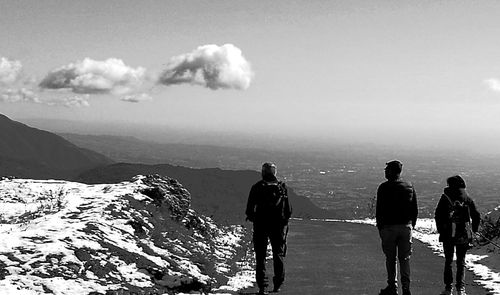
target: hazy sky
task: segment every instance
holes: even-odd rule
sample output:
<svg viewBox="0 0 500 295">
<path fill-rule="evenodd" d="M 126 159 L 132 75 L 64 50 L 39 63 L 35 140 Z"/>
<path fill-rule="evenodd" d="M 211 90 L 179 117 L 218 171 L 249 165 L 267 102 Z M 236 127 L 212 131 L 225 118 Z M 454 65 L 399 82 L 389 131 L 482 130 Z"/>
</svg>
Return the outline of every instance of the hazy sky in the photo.
<svg viewBox="0 0 500 295">
<path fill-rule="evenodd" d="M 30 118 L 66 119 L 97 122 L 145 123 L 163 126 L 290 135 L 306 139 L 317 137 L 329 140 L 360 141 L 405 144 L 463 146 L 491 151 L 500 147 L 500 1 L 175 1 L 46 1 L 0 1 L 0 112 L 15 119 Z"/>
</svg>

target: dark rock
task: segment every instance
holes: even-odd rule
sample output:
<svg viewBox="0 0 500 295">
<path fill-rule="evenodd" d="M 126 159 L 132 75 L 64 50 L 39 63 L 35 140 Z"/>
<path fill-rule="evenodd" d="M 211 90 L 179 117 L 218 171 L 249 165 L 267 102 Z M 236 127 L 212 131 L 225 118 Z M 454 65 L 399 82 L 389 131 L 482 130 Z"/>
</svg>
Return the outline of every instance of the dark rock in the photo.
<svg viewBox="0 0 500 295">
<path fill-rule="evenodd" d="M 171 218 L 177 221 L 182 220 L 187 214 L 187 212 L 191 205 L 191 198 L 190 194 L 177 180 L 167 177 L 161 176 L 157 174 L 147 176 L 147 177 L 141 181 L 149 187 L 140 192 L 154 200 L 152 201 L 159 206 L 163 204 L 167 204 L 171 212 Z"/>
</svg>

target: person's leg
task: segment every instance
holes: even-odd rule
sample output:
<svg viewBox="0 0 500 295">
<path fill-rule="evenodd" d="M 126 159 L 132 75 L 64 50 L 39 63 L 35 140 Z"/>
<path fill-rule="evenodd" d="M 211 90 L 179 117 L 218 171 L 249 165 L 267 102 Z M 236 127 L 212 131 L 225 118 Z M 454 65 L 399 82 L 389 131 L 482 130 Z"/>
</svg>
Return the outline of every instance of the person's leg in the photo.
<svg viewBox="0 0 500 295">
<path fill-rule="evenodd" d="M 386 257 L 386 262 L 387 280 L 388 288 L 397 290 L 397 262 L 396 258 L 397 254 L 396 243 L 396 237 L 397 239 L 396 232 L 393 226 L 384 226 L 379 232 L 381 238 L 383 251 Z"/>
<path fill-rule="evenodd" d="M 398 252 L 398 258 L 400 265 L 401 282 L 403 291 L 403 294 L 408 294 L 410 289 L 410 259 L 412 252 L 412 229 L 411 225 L 407 225 L 399 227 L 399 233 L 397 242 Z"/>
<path fill-rule="evenodd" d="M 279 227 L 274 229 L 270 237 L 273 255 L 273 260 L 274 274 L 273 281 L 275 290 L 278 290 L 282 283 L 284 282 L 285 278 L 284 260 L 285 254 L 285 235 L 286 227 Z"/>
<path fill-rule="evenodd" d="M 443 275 L 445 287 L 448 291 L 452 289 L 453 279 L 453 274 L 452 265 L 455 247 L 452 242 L 443 242 L 443 247 L 445 258 L 444 273 L 444 277 Z"/>
<path fill-rule="evenodd" d="M 254 227 L 253 239 L 254 247 L 256 262 L 256 282 L 259 289 L 263 289 L 267 287 L 266 269 L 266 265 L 265 263 L 267 250 L 268 240 L 268 236 L 266 232 L 262 229 Z"/>
<path fill-rule="evenodd" d="M 462 292 L 465 288 L 465 258 L 467 250 L 468 244 L 463 244 L 465 245 L 457 245 L 456 248 L 456 263 L 457 267 L 456 280 L 456 289 L 458 290 L 462 290 Z"/>
</svg>

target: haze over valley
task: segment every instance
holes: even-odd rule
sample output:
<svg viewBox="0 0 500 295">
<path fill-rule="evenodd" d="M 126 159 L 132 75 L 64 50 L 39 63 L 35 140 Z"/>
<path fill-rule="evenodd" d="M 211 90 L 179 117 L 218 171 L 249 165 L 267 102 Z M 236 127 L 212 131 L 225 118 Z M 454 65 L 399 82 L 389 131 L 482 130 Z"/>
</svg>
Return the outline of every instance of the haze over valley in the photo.
<svg viewBox="0 0 500 295">
<path fill-rule="evenodd" d="M 330 147 L 328 151 L 320 148 L 316 150 L 308 151 L 288 145 L 274 146 L 272 150 L 224 146 L 184 144 L 169 144 L 144 141 L 129 137 L 67 134 L 60 134 L 75 144 L 98 152 L 118 162 L 143 163 L 150 164 L 166 163 L 190 167 L 201 168 L 218 167 L 224 169 L 238 170 L 242 169 L 257 170 L 263 160 L 273 160 L 278 164 L 280 177 L 284 178 L 299 194 L 307 197 L 320 207 L 331 210 L 338 218 L 360 218 L 372 215 L 374 198 L 377 187 L 384 180 L 383 169 L 387 161 L 397 158 L 404 162 L 404 177 L 415 184 L 418 194 L 422 217 L 430 217 L 446 184 L 446 178 L 452 175 L 461 174 L 466 178 L 470 193 L 476 200 L 484 213 L 496 207 L 500 196 L 500 188 L 497 182 L 500 176 L 500 168 L 497 157 L 457 151 L 441 151 L 421 149 L 407 149 L 373 145 L 339 145 Z"/>
</svg>

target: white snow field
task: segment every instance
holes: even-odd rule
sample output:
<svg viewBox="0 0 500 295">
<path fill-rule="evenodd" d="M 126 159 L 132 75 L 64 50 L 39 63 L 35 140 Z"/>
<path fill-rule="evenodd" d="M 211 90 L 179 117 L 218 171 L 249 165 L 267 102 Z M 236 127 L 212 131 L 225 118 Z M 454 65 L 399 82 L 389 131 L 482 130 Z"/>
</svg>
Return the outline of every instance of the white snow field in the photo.
<svg viewBox="0 0 500 295">
<path fill-rule="evenodd" d="M 153 293 L 164 294 L 198 291 L 220 294 L 241 289 L 252 285 L 254 275 L 248 254 L 244 253 L 245 229 L 240 226 L 218 226 L 210 218 L 202 216 L 189 208 L 190 194 L 175 180 L 164 178 L 153 179 L 143 176 L 137 176 L 130 181 L 117 184 L 87 185 L 80 183 L 52 180 L 6 179 L 0 180 L 0 294 L 104 294 L 114 290 L 118 293 L 124 290 L 141 294 Z M 143 192 L 151 187 L 151 182 L 159 182 L 166 193 L 161 199 Z"/>
</svg>

